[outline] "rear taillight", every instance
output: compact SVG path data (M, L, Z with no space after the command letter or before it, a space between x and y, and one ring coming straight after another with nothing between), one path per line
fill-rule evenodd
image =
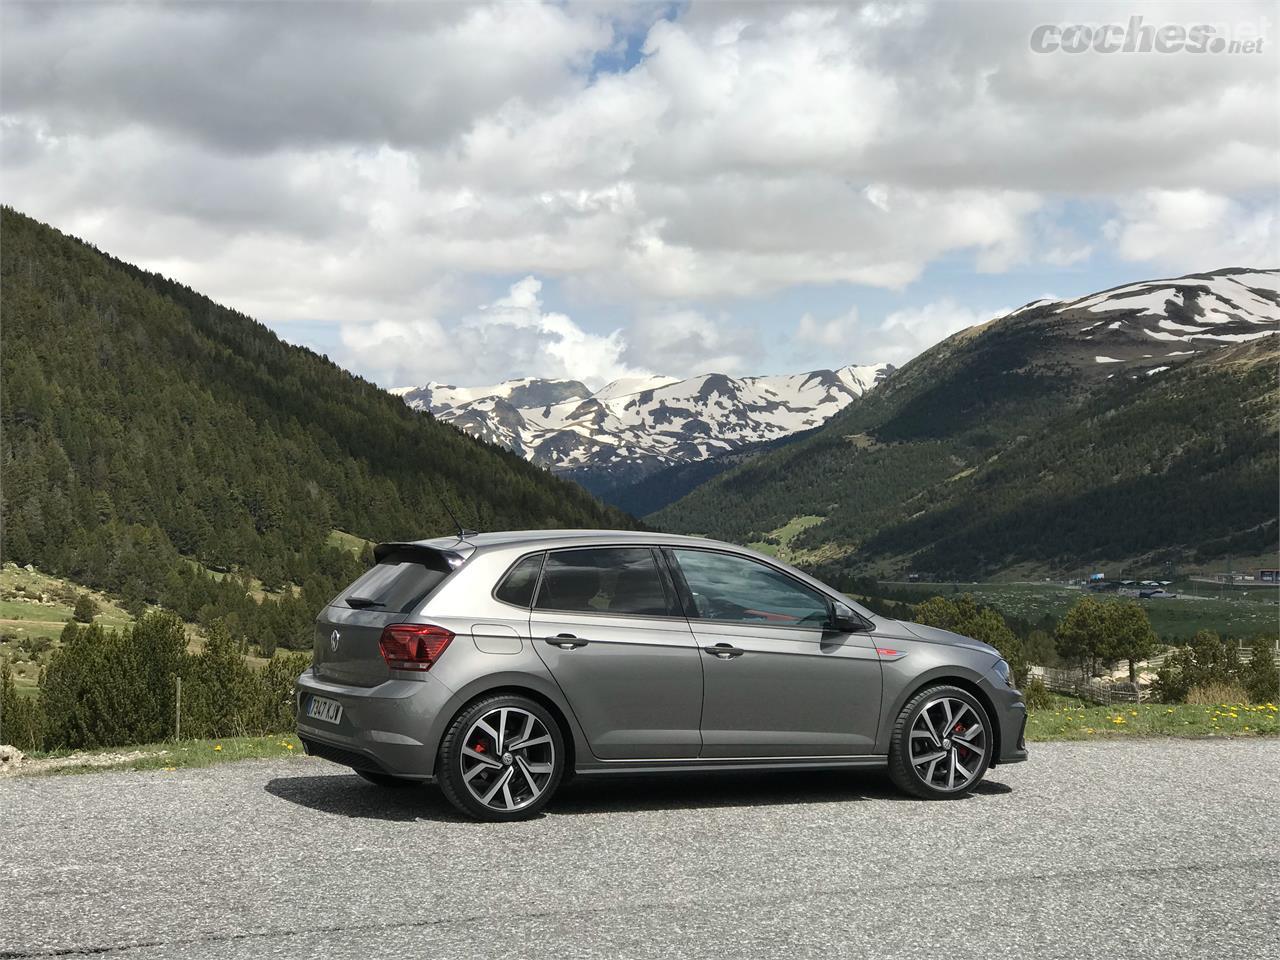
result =
M451 631L435 625L405 624L394 624L384 628L379 641L382 656L390 668L400 670L427 671L432 667L454 637Z

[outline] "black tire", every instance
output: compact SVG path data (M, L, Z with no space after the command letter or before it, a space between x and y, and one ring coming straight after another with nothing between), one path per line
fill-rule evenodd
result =
M356 769L355 773L368 782L382 788L393 789L399 789L413 786L419 782L381 773Z
M562 730L553 715L538 702L520 695L499 695L481 698L464 707L451 722L443 739L437 761L436 776L443 795L462 813L479 820L501 822L530 819L539 815L564 780L566 756ZM491 714L505 709L511 711L517 722L523 721L522 713L534 717L545 732L549 743L540 745L537 768L549 767L548 772L526 778L519 765L510 759L511 751L494 750L492 738L482 735L469 754L464 755L468 735L477 736L474 725ZM495 783L509 769L509 780L515 785L519 805L513 809L503 809L485 802L475 794L464 774L464 757L474 770L476 746L486 746L504 763L493 771L483 770L470 783L479 785L476 792L484 792L484 786ZM493 804L503 804L500 794L495 797Z
M962 798L972 792L981 781L990 764L995 736L989 715L978 699L963 688L949 685L937 685L925 689L912 698L902 709L895 722L890 743L888 768L891 779L898 788L919 798L935 800ZM971 734L975 742L971 745L962 735L973 730L972 718L982 725L979 733ZM947 786L948 775L957 776L956 769L968 772L955 786ZM937 729L955 713L956 723L944 729ZM963 704L972 714L960 710L956 704ZM930 716L921 720L927 708ZM941 754L936 762L929 758ZM976 748L981 736L981 749ZM913 730L922 731L913 737Z

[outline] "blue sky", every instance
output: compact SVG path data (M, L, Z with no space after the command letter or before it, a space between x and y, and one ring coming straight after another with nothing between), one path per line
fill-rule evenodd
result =
M1280 109L1271 7L1253 2L1105 5L1083 3L567 4L3 5L0 175L4 201L129 260L173 276L388 387L438 381L475 385L517 376L567 376L597 384L634 373L771 373L886 360L899 364L951 332L1041 296L1072 297L1134 280L1235 266L1275 267ZM1155 25L1213 24L1222 34L1264 36L1262 54L1034 53L1028 40L1037 25L1124 23L1134 14Z

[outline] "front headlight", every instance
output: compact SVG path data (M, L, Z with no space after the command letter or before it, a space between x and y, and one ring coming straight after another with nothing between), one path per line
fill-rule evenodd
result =
M999 659L992 670L1003 680L1006 685L1012 688L1014 686L1009 665L1004 659Z

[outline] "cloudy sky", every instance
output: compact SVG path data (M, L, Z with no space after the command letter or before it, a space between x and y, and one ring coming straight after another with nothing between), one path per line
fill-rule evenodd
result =
M951 2L810 6L791 3L563 4L324 3L2 4L0 197L5 203L234 306L388 387L434 380L475 385L521 375L568 376L597 384L632 373L777 373L856 362L903 361L946 334L1043 295L1074 296L1127 281L1232 266L1280 266L1276 224L1280 126L1274 10L1269 3L1132 3ZM1210 24L1233 39L1263 35L1262 53L1033 53L1029 40L1036 25L1126 23L1132 14L1153 25Z

